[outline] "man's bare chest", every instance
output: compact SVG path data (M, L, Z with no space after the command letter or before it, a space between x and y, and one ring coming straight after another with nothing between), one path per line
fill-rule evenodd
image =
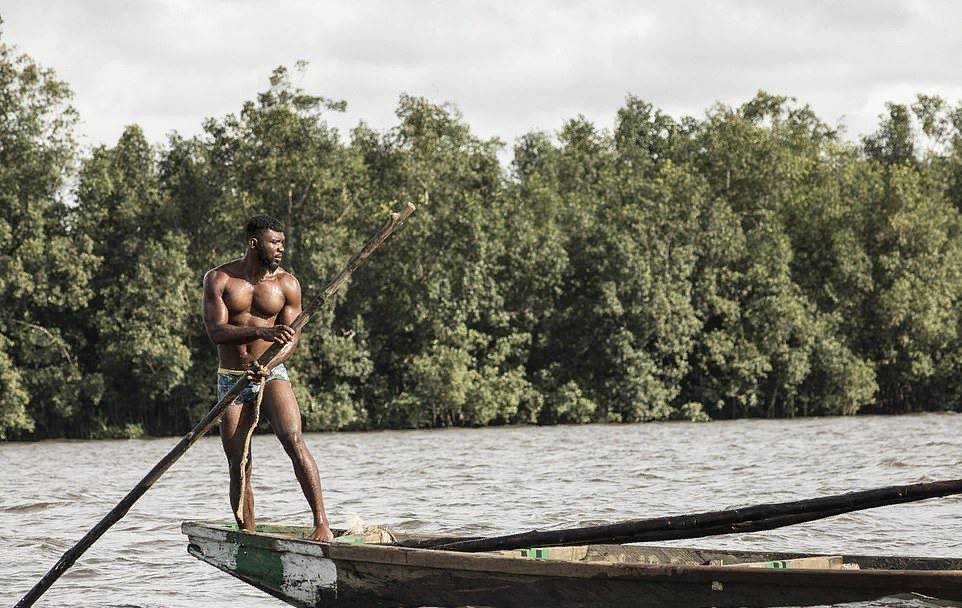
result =
M247 281L237 279L229 282L224 293L224 301L231 318L247 313L261 318L271 318L277 315L284 307L286 303L286 295L277 280L261 281L253 285Z

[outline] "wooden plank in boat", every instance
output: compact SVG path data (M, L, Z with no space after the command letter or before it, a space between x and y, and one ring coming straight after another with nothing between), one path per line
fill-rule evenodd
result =
M509 557L516 557L539 560L551 560L584 561L588 553L588 546L559 546L557 547L535 548L530 548L515 550L497 551L492 553L496 555L501 555Z
M816 556L790 559L745 563L725 564L721 567L745 567L754 568L797 569L801 568L810 569L842 569L844 560L840 554L836 556Z

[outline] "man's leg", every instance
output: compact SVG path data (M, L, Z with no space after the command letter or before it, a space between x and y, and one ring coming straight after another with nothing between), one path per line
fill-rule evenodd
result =
M301 417L297 402L289 382L284 380L274 380L266 383L263 405L268 415L275 434L291 459L296 477L309 504L313 514L315 528L310 538L314 540L330 541L333 537L324 507L320 480L316 462L307 447L302 435Z
M252 455L248 454L244 475L244 499L241 519L237 517L241 491L241 461L248 433L254 422L254 411L253 402L244 405L232 404L226 408L220 422L220 433L223 447L229 464L230 484L229 494L232 509L239 528L250 531L255 529L253 492L251 487Z

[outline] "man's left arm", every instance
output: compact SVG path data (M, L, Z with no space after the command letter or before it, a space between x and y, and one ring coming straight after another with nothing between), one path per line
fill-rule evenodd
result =
M284 308L278 314L275 323L290 326L302 311L300 284L292 274L286 274L283 279L282 287L286 300ZM297 331L293 339L284 345L277 355L268 363L268 368L272 369L277 365L287 360L295 349L300 337L301 332Z

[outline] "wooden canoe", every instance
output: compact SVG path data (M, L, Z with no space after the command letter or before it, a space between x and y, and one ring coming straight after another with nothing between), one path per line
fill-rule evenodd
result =
M645 608L809 606L846 603L909 594L937 599L944 605L962 601L962 559L810 554L602 544L468 553L394 545L430 537L371 530L362 535L339 532L333 544L306 540L307 528L264 525L255 533L239 532L232 523L183 522L181 531L188 536L188 553L294 606L318 608L365 608L485 606L495 608L581 608L611 606Z

